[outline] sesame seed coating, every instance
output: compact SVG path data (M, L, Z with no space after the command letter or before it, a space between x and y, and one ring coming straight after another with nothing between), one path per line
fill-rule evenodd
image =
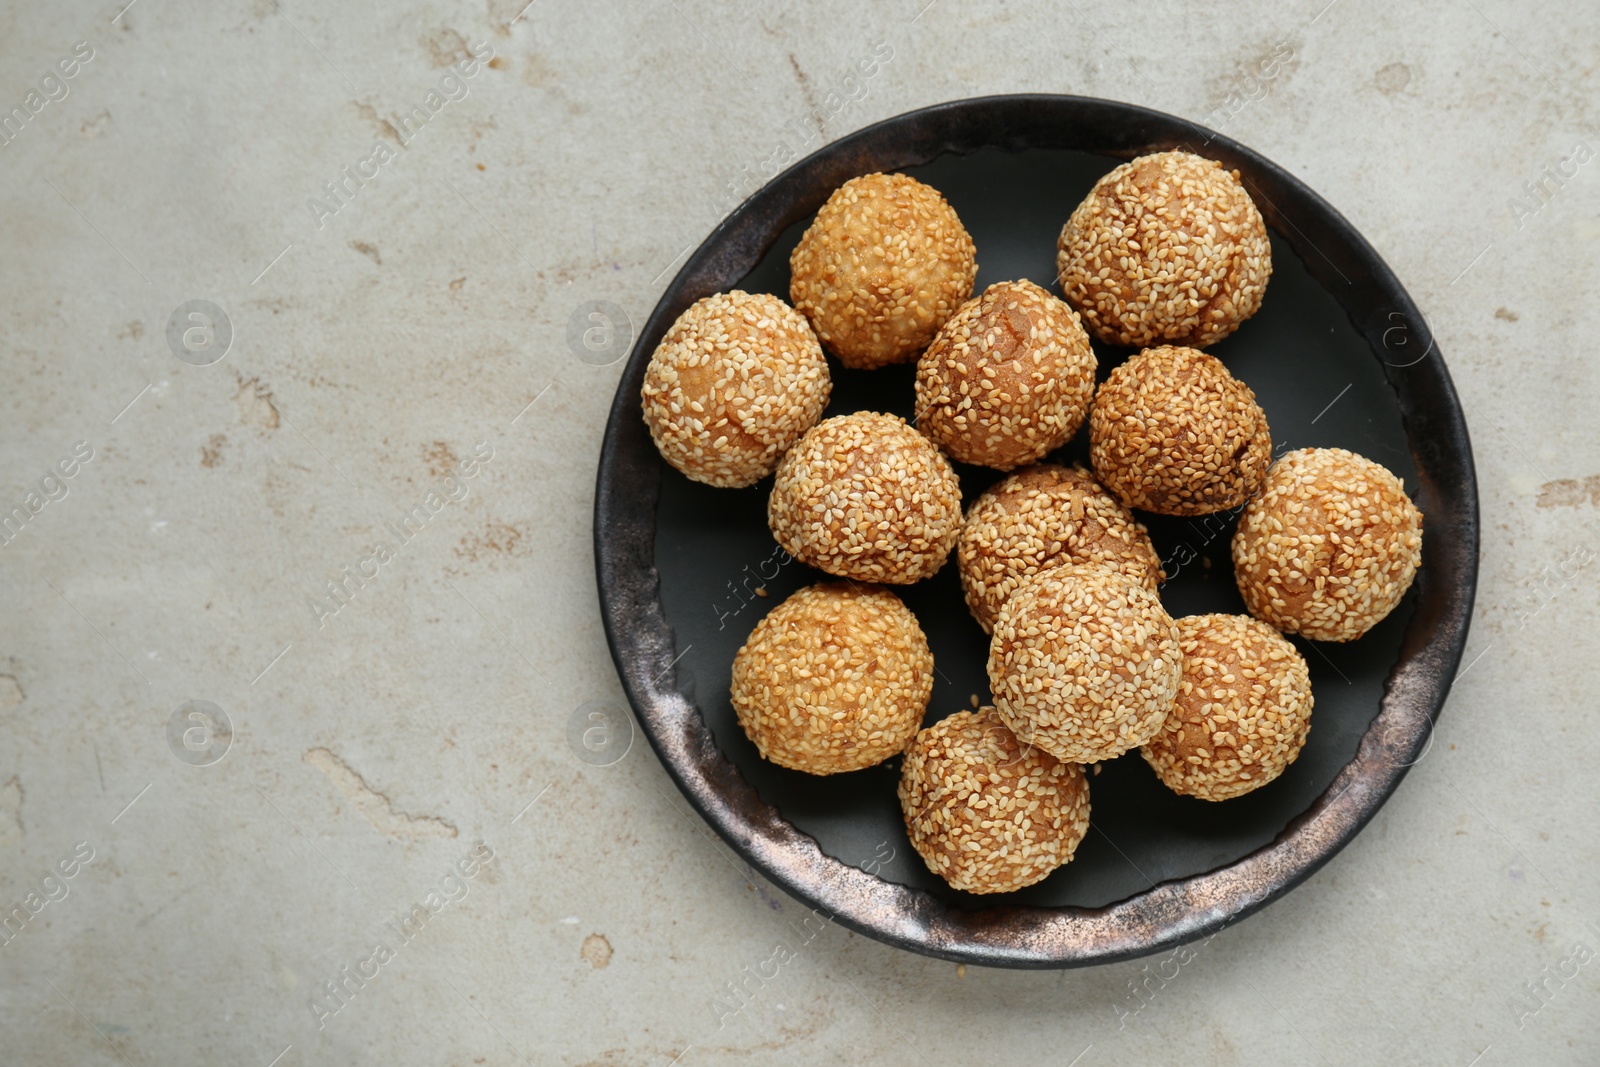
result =
M1090 455L1099 480L1127 505L1164 515L1196 516L1241 506L1260 488L1271 462L1272 442L1266 418L1249 386L1233 377L1219 359L1190 347L1163 346L1144 350L1114 369L1099 389L1090 412Z
M959 712L918 733L906 752L898 791L910 840L930 869L958 889L977 894L1012 891L1040 881L1071 859L1089 827L1089 788L1081 766L1060 761L1044 751L1021 743L992 707Z
M1421 561L1422 516L1395 475L1380 464L1343 449L1305 449L1285 454L1271 467L1262 490L1244 510L1231 547L1237 583L1250 613L1282 630L1329 642L1357 639L1388 615L1408 591Z
M1259 309L1271 271L1271 249L1262 217L1237 176L1214 161L1185 152L1169 151L1137 158L1110 171L1073 212L1058 239L1058 275L1066 299L1080 312L1089 331L1104 342L1139 348L1161 340L1203 347L1228 335Z
M1062 566L1028 580L1002 605L991 640L988 669L996 710L1022 742L1036 745L1065 762L1090 763L1115 757L1152 739L1173 706L1182 667L1176 629L1155 593L1103 567Z
M791 303L808 317L824 345L847 367L867 369L914 360L958 306L971 296L977 269L974 244L952 208L938 191L906 175L875 173L849 180L832 194L791 254Z
M902 751L921 723L933 687L933 657L916 617L895 594L880 587L829 583L802 588L785 600L759 622L733 662L731 697L740 724L763 758L788 768L821 776L870 767Z
M745 487L772 472L782 454L821 417L832 388L825 356L807 320L775 296L734 291L700 299L680 315L653 354L646 371L642 391L644 417L657 448L668 463L693 480L720 487Z
M1098 564L1109 566L1154 592L1164 577L1159 558L1144 527L1084 469L1040 463L1017 472L988 489L969 508L958 543L957 558L967 606L986 633L991 632L1002 605L1021 584L1033 576L1063 564Z
M1307 665L1297 649L1269 625L1248 616L1215 614L1176 619L1183 660L1182 676L1174 708L1157 735L1140 750L1162 781L1175 792L1213 802L1241 796L1276 779L1298 756L1308 737L1313 700Z
M959 481L951 465L932 443L897 416L864 412L827 418L807 433L780 462L768 506L769 526L780 545L791 555L827 573L867 581L909 585L939 571L959 535L962 517Z
M1081 424L1094 391L1095 356L1076 313L1069 306L1030 281L993 284L978 297L965 303L942 327L920 359L915 387L918 428L957 460L1007 470L1038 459L1071 439Z

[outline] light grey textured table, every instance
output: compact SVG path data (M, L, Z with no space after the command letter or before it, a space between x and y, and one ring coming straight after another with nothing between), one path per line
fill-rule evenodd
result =
M359 4L72 2L0 10L0 105L10 116L1 152L0 511L22 508L0 551L0 902L12 920L0 945L0 1059L9 1064L678 1064L785 1063L1586 1064L1600 1056L1600 861L1596 857L1600 430L1594 417L1600 203L1595 74L1600 8L1586 3L1243 3L1211 15L1179 3L716 4L703 0ZM773 158L827 119L821 139L935 101L1012 90L1120 97L1219 126L1305 178L1366 232L1429 315L1462 396L1475 439L1485 518L1480 598L1466 660L1430 751L1366 831L1305 887L1185 957L1052 974L964 970L803 921L807 910L740 866L688 811L642 739L608 767L582 762L567 737L576 708L621 698L598 622L589 537L594 460L620 365L580 361L567 343L568 320L586 300L612 301L639 325L681 260ZM781 940L796 954L721 1021L714 998L770 959ZM231 748L199 718L185 703L210 700L232 722ZM400 930L413 904L432 918Z

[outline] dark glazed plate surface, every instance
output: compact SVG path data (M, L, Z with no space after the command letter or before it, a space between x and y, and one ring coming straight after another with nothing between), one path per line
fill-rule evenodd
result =
M1349 223L1301 182L1249 150L1181 119L1116 102L1064 96L1009 96L956 102L893 118L828 146L780 175L732 214L693 254L643 327L623 374L602 448L595 515L597 570L606 632L626 691L646 735L688 799L737 852L796 897L858 931L913 950L959 961L1008 966L1071 966L1143 955L1205 935L1260 908L1304 880L1360 830L1424 750L1464 647L1476 579L1478 511L1470 444L1449 376L1423 319L1385 264ZM778 552L764 521L770 478L747 490L717 490L691 482L660 461L641 419L639 392L647 360L671 322L697 298L734 287L788 296L788 253L826 196L851 176L902 169L944 192L975 239L980 270L976 287L1024 276L1054 291L1054 241L1059 228L1096 179L1123 158L1181 146L1237 167L1273 232L1274 272L1262 311L1212 351L1258 393L1279 449L1338 445L1374 458L1400 475L1425 516L1423 569L1406 601L1379 627L1352 645L1298 643L1310 664L1316 704L1308 747L1278 782L1223 805L1182 798L1165 790L1135 752L1106 764L1090 782L1093 828L1072 863L1025 891L988 898L955 892L927 870L907 842L894 791L900 761L844 776L817 779L762 762L738 726L727 696L732 657L761 616L795 589L824 577ZM934 579L900 591L926 629L938 665L928 723L987 698L985 636L965 610L953 561ZM1144 517L1171 576L1161 595L1172 615L1242 610L1228 558L1233 522ZM836 388L827 415L869 408L911 416L913 367L851 373L830 360ZM1000 475L958 464L968 502ZM1101 378L1129 353L1096 345ZM1087 461L1083 434L1051 459Z

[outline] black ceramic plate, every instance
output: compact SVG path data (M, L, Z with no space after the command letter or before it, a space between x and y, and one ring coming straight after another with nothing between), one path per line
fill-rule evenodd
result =
M1016 966L1071 966L1148 954L1207 934L1258 909L1303 881L1361 829L1424 750L1462 654L1476 581L1478 512L1471 448L1451 380L1424 321L1385 263L1345 219L1296 178L1250 150L1182 119L1117 102L1063 96L1005 96L954 102L890 119L828 146L781 174L733 213L690 258L643 327L620 382L601 454L595 516L597 572L608 642L643 731L690 802L742 857L799 899L859 932L917 951L964 962ZM1135 752L1105 764L1091 780L1092 828L1072 863L1024 891L985 898L955 891L928 871L907 841L895 793L899 761L847 775L819 779L764 763L739 728L727 696L732 658L757 621L791 592L822 577L779 551L764 522L770 478L746 490L714 489L689 481L659 459L642 421L639 394L647 360L674 319L697 298L734 288L788 295L788 254L826 197L851 176L899 169L942 191L977 245L978 286L1026 277L1054 291L1055 236L1097 178L1124 158L1183 147L1237 168L1271 229L1274 269L1261 312L1212 350L1258 394L1278 449L1340 445L1379 461L1398 474L1425 515L1423 565L1411 593L1389 618L1356 643L1297 642L1310 665L1316 703L1308 746L1279 780L1245 797L1215 805L1168 792ZM928 723L988 698L985 636L965 610L953 561L934 579L900 591L925 628L938 665ZM1233 522L1144 517L1170 574L1161 596L1172 615L1243 610L1228 556ZM914 366L858 373L831 363L835 386L828 415L866 409L912 416ZM957 464L967 502L1000 475ZM1129 352L1097 346L1101 378ZM1051 459L1087 461L1083 435Z

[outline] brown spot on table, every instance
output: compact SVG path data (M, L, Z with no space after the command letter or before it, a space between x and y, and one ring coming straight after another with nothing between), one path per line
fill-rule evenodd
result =
M86 137L99 137L103 135L111 121L111 117L108 110L102 110L99 114L81 123L79 131L80 135Z
M1386 95L1393 95L1404 89L1412 79L1412 70L1407 64L1400 62L1393 62L1379 69L1375 76L1375 84L1379 91Z
M550 83L553 76L551 65L547 61L537 54L527 56L523 69L523 81L532 88L540 88Z
M524 533L516 526L505 522L490 520L480 532L472 532L463 536L454 550L456 556L471 562L478 562L482 554L509 555L516 554Z
M1547 482L1541 485L1536 505L1541 508L1564 507L1600 506L1600 475L1592 475L1582 479L1564 479Z
M422 36L419 41L428 51L435 67L446 67L458 61L471 62L474 58L466 40L459 32L447 27L440 27Z
M822 110L818 104L809 78L800 66L794 53L790 51L787 56L788 60L809 110L813 113L818 113Z
M580 958L589 963L592 968L596 970L603 969L608 966L613 954L613 949L608 940L601 934L595 933L585 937L580 950Z
M352 101L352 105L361 117L372 124L377 134L388 139L400 147L404 147L404 142L396 128L390 120L381 116L371 102Z
M422 448L422 455L429 473L435 477L442 478L454 472L459 459L447 442L436 440Z
M19 776L14 775L0 785L0 844L4 844L8 849L16 849L26 832L22 814L26 793Z
M236 371L235 375L238 387L234 396L241 422L263 429L276 430L280 424L280 416L274 402L274 395L269 385L256 377L245 378Z

